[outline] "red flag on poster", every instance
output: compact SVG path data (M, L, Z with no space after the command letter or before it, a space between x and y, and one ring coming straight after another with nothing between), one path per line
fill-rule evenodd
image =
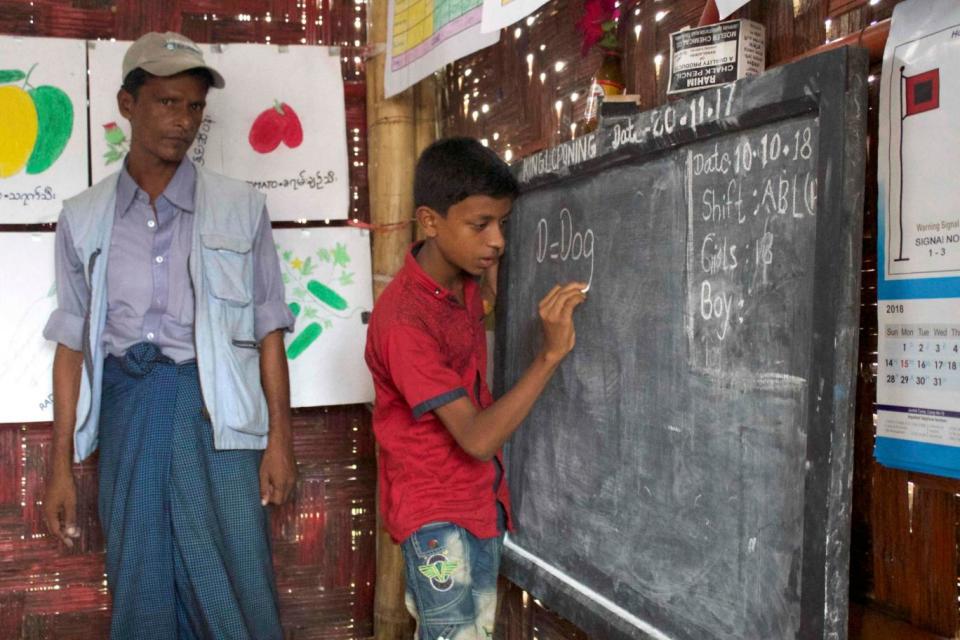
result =
M939 108L939 69L934 69L920 74L905 77L906 91L905 117Z

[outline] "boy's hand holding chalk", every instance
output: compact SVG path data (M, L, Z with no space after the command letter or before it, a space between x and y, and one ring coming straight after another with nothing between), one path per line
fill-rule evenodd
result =
M544 336L544 343L541 353L548 361L558 362L570 352L575 344L575 333L573 319L573 310L586 299L585 290L589 290L589 284L581 282L571 282L564 285L555 285L539 303L539 312L543 326Z

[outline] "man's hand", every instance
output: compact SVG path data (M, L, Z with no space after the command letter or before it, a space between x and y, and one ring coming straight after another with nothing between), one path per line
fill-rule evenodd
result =
M550 362L557 362L562 359L573 349L575 342L575 332L573 320L573 312L576 307L586 300L586 295L583 291L587 284L579 282L570 282L563 286L555 285L539 303L539 313L543 327L544 337L544 343L541 353Z
M269 503L280 505L290 497L296 483L297 471L293 448L289 394L289 379L282 331L278 330L270 333L263 338L260 345L260 364L261 382L267 402L269 415L269 429L268 442L260 467L261 502L265 506Z
M75 539L80 536L80 531L76 524L76 505L77 499L75 482L71 471L61 471L52 473L48 478L43 503L45 521L49 532L56 536L68 547L73 547Z
M75 539L81 535L76 523L76 488L72 468L74 427L76 416L76 407L82 371L83 353L58 344L53 366L54 422L50 456L48 462L49 472L46 479L43 505L45 522L50 533L56 536L68 547L73 547Z
M288 500L296 484L298 474L293 450L292 443L280 443L278 439L271 439L264 453L260 468L261 502L265 507L268 503L279 505Z

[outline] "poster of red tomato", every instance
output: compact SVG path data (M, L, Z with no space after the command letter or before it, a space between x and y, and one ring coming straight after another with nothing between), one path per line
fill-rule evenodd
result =
M55 221L64 199L77 194L88 186L85 40L50 38L26 38L2 36L0 40L0 224L29 224Z
M234 44L215 46L201 44L206 61L226 78L225 89L211 89L201 129L188 155L192 161L213 171L245 180L266 194L272 221L346 219L349 209L349 194L344 95L339 57L325 47ZM98 42L90 52L90 70L92 171L94 182L119 169L127 150L129 127L116 110L115 94L119 86L121 60L130 42Z

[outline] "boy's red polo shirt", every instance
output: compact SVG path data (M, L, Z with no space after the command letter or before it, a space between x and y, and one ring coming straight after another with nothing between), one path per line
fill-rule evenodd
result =
M492 461L480 461L464 452L432 410L466 395L482 410L493 402L484 377L487 355L481 296L476 282L471 278L464 278L464 305L423 271L411 250L406 256L405 265L377 300L369 323L365 357L373 377L375 388L374 430L379 446L379 478L381 511L388 531L395 540L402 541L420 527L431 522L451 521L483 539L499 535L496 501L501 501L510 523L509 492L502 476L495 496L494 489L503 462L500 451Z

